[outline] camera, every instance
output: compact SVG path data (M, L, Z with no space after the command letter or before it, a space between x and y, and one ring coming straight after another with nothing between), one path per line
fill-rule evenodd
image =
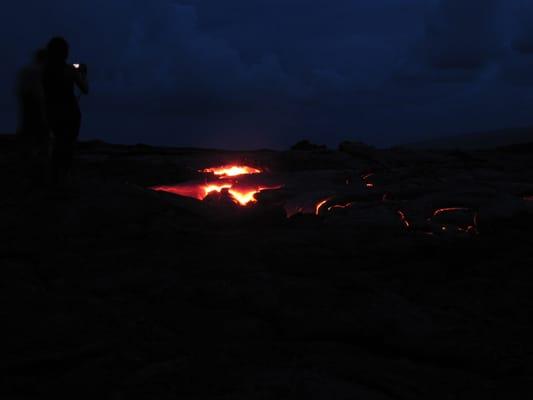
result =
M75 70L83 75L86 75L87 73L87 65L82 63L74 63L76 64L72 64L72 66Z

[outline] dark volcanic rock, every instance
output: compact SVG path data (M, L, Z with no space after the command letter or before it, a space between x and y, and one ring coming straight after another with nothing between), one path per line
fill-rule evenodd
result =
M359 157L367 159L371 159L375 157L377 153L376 149L373 147L360 142L354 142L344 141L339 146L339 151L347 153L355 157Z
M0 361L0 398L217 399L475 399L526 398L531 390L532 359L533 225L533 158L527 153L510 149L478 152L379 150L351 143L340 151L228 152L113 145L97 142L82 145L76 178L69 194L60 196L46 188L28 185L16 156L13 140L0 138L0 173L4 187L0 210L0 313L3 336ZM202 179L198 169L243 160L267 170L263 177L243 178L241 183L284 187L257 194L257 203L241 208L224 191L203 201L149 190L152 186Z

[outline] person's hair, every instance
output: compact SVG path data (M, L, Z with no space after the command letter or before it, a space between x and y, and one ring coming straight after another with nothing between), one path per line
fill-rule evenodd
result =
M66 61L69 55L69 44L64 38L60 37L54 37L49 41L47 48L47 54L49 61L56 62L62 62Z

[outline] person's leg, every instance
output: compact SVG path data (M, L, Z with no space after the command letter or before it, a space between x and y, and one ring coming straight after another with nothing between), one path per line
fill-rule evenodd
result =
M53 130L54 134L53 147L52 145L51 164L52 180L55 185L60 185L64 184L69 162L68 163L69 155L69 140L68 129L64 126L54 126Z
M67 175L70 178L72 178L72 174L74 170L74 166L76 159L75 155L77 146L77 143L81 126L81 114L77 112L73 113L73 117L70 123L68 135L68 143L66 149L66 159L65 159Z
M80 119L72 119L66 123L54 127L54 141L52 153L52 174L55 182L61 185L67 184L72 172L74 161L74 156L80 125Z
M40 126L38 129L38 134L35 141L35 161L36 177L38 185L43 185L46 181L49 174L50 138L49 132L47 126Z

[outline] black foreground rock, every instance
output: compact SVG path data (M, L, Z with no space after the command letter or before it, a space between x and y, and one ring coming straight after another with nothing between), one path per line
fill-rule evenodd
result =
M533 197L533 147L519 147L478 152L375 150L359 158L357 152L307 151L245 153L116 146L99 143L81 144L78 177L67 195L52 194L25 180L11 142L4 138L0 152L2 190L0 214L0 315L2 323L0 397L7 399L45 398L152 399L529 399L533 386ZM257 206L247 209L177 197L146 189L152 186L198 179L198 169L229 162L243 162L263 168L287 185L282 194L265 193ZM329 201L314 215L310 212L285 218L283 210L323 198Z

